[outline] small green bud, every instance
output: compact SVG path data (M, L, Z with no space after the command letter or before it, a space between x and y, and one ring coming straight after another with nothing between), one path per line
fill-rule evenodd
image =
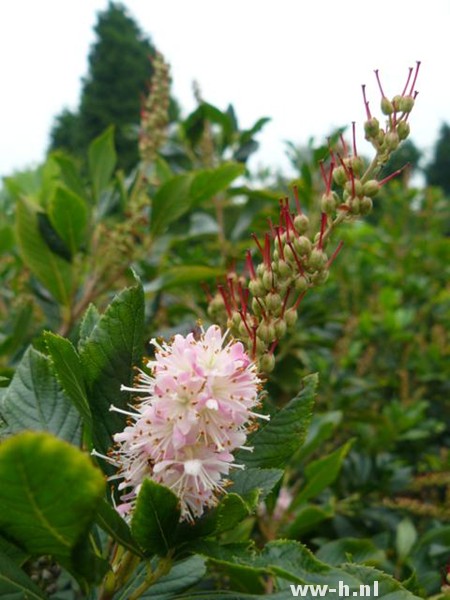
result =
M388 116L392 114L394 111L394 107L393 103L386 97L381 98L381 110L383 114Z
M248 336L247 328L246 327L244 323L241 318L241 320L239 326L238 325L239 337L244 338L242 337Z
M310 239L305 236L300 236L299 238L295 238L294 241L294 247L297 253L301 256L307 256L311 253L312 245Z
M366 139L373 139L377 137L380 130L379 122L378 119L374 118L369 119L364 123L364 127L365 135Z
M262 277L265 271L266 271L266 267L264 263L261 263L257 265L256 270L256 274L261 277Z
M261 340L267 344L271 343L275 338L275 326L262 320L257 329L257 335Z
M260 303L256 298L253 298L251 304L252 310L255 315L259 317L262 313L262 309Z
M293 263L294 261L294 255L292 250L290 246L286 244L284 247L284 255L287 262Z
M238 311L233 311L231 318L231 320L232 326L237 327L239 326L242 321L242 318Z
M262 283L263 285L266 290L270 290L272 288L274 281L275 275L266 269L264 272L262 279Z
M321 211L327 214L334 214L337 204L335 194L332 192L328 192L330 193L323 194L321 200Z
M345 185L345 190L353 197L353 189L354 191L354 196L358 196L362 195L363 191L363 186L360 180L355 178L353 183L352 181L348 181Z
M349 161L349 165L352 169L354 174L359 175L361 175L364 169L364 162L361 157L357 156L352 156Z
M333 179L336 184L337 185L341 187L344 186L348 179L346 171L344 167L342 166L335 168L333 171Z
M282 301L281 296L275 292L271 292L266 295L265 300L265 305L269 311L273 314L277 316L281 310L282 305Z
M373 207L373 203L371 198L367 196L364 196L360 201L360 214L364 216L368 214L372 211Z
M299 214L301 215L297 215L294 219L294 226L296 230L299 234L302 234L306 232L309 226L309 218L304 214Z
M326 282L329 276L329 269L324 269L324 270L317 272L312 275L312 283L315 285L319 285Z
M317 270L322 269L325 265L328 259L326 253L316 247L311 253L308 264L312 269Z
M402 96L399 101L398 106L398 107L401 112L408 113L413 109L415 101L413 97L409 95L405 96Z
M410 132L410 127L408 123L404 121L400 121L397 125L396 129L398 136L400 140L404 140L409 136Z
M308 281L305 276L300 276L296 278L294 283L296 292L301 293L305 292L308 288Z
M292 308L285 312L284 319L288 328L292 328L295 324L297 320L298 317L297 312L294 308Z
M396 150L399 145L400 141L399 136L396 132L392 131L391 131L386 134L385 139L385 143L387 148L391 151Z
M350 213L354 215L359 215L360 213L360 200L357 196L356 198L353 198L350 203Z
M261 279L257 278L250 281L248 285L251 294L256 297L260 297L264 295L265 291L265 288Z
M373 197L379 192L380 188L380 186L377 180L371 179L373 180L368 180L363 186L363 194L366 196Z
M278 272L281 279L285 279L291 275L292 273L292 268L290 264L284 260L279 260L277 266L277 272Z
M287 330L287 326L285 320L283 319L278 319L275 323L274 327L275 329L276 339L278 340L282 339L285 335Z
M260 357L259 362L259 366L260 370L264 373L269 373L274 370L275 364L275 358L273 354L274 353L265 353Z

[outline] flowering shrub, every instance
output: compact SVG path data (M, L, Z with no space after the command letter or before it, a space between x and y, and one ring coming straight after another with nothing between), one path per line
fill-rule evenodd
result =
M39 172L39 186L19 177L8 182L2 226L0 311L6 323L0 339L1 373L0 416L0 592L11 598L134 600L138 598L290 598L290 584L335 584L338 579L356 593L361 585L378 580L381 599L404 600L440 593L440 574L450 542L445 492L448 483L448 409L441 399L447 388L443 365L448 352L448 247L445 243L446 200L436 191L413 191L392 183L381 171L392 153L408 135L419 66L411 70L401 93L389 99L379 82L384 124L374 116L365 95L365 135L375 150L370 162L358 154L355 124L350 145L342 132L331 136L327 146L316 151L319 166L302 164L290 201L285 189L256 190L245 164L267 119L259 119L251 129L240 130L233 108L224 113L202 100L197 89L198 108L174 129L166 130L169 89L168 68L160 54L155 58L152 96L144 103L139 141L143 163L131 174L115 173L116 157L110 129L90 145L87 183L70 156L54 153ZM377 213L376 195L384 211ZM250 236L255 250L247 250Z

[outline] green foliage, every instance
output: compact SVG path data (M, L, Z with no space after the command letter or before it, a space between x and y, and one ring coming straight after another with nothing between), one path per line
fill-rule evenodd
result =
M447 123L443 123L440 130L439 137L434 148L434 154L432 159L425 169L427 184L441 187L447 195L450 193L450 179L448 173L448 166L450 159L450 127Z

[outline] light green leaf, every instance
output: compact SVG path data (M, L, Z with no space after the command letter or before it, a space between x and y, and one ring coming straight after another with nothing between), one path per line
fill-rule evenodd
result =
M69 263L52 252L43 239L39 231L37 207L24 198L18 200L16 208L16 230L19 247L24 262L32 272L54 297L56 301L65 306L69 306L71 302L72 288L72 269Z
M360 563L364 563L373 566L385 560L385 552L377 547L372 540L368 539L352 538L340 538L342 539L334 540L321 546L316 555L318 559L329 564L337 566L345 562Z
M14 433L27 429L42 431L47 431L75 445L79 444L81 435L81 423L79 414L62 390L53 372L50 359L31 347L24 354L6 394L1 403L1 412L10 429Z
M88 155L89 169L92 182L94 200L97 202L102 192L108 185L112 177L117 160L117 156L114 144L114 129L112 126L107 129L90 144L88 151Z
M89 337L100 318L100 314L95 305L91 303L88 307L83 316L80 326L79 335L78 350L80 351L85 341Z
M351 439L342 446L333 452L310 463L305 470L305 475L306 481L299 493L294 502L294 507L319 494L336 479L341 469L343 460L348 453L355 439Z
M86 230L88 219L88 211L87 206L84 200L68 189L58 185L50 201L48 209L50 221L55 229L70 251L72 256L77 252L81 245L85 240Z
M0 598L7 600L45 600L47 597L39 587L6 555L0 551Z
M408 556L417 538L417 531L412 521L408 518L404 518L398 525L396 533L396 538L395 542L398 555L401 560L405 560Z
M86 425L90 428L92 424L92 420L86 390L84 379L83 370L79 356L71 342L69 340L51 332L45 332L44 336L46 344L56 376L65 393L80 413Z
M237 455L238 461L250 467L274 468L284 466L298 448L300 448L305 438L311 416L318 379L317 375L310 375L304 379L304 386L300 393L283 408L271 418L270 422L264 426L252 436L249 442L254 448L252 454L241 450Z
M125 289L115 297L105 312L100 318L80 350L80 357L87 389L87 394L93 422L93 440L96 450L105 455L113 443L112 435L125 428L125 419L123 415L109 411L111 405L125 410L131 399L130 394L121 391L121 385L131 386L133 378L135 366L139 365L144 345L143 339L144 325L144 297L142 288L140 284L134 287ZM107 472L113 472L110 466L104 460L100 466Z
M157 554L165 557L173 545L180 516L179 499L171 490L149 479L145 479L138 496L131 524L131 529L134 537L141 546L150 554Z
M0 532L35 556L50 554L65 561L70 561L72 551L92 522L98 503L103 495L105 486L104 478L99 470L93 467L88 456L69 444L58 439L47 433L38 433L27 431L5 440L0 447Z

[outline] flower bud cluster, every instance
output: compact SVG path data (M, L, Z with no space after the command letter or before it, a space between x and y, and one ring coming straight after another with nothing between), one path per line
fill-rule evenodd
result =
M320 200L321 219L319 231L313 232L308 216L302 212L297 192L294 188L296 210L291 212L288 199L280 201L279 225L275 225L269 220L269 230L262 241L253 236L259 251L261 261L255 268L251 252L247 253L246 262L247 278L233 272L228 275L225 285L218 285L218 292L209 302L209 314L217 323L226 312L227 324L234 335L242 340L263 372L270 372L275 365L274 351L279 341L295 326L299 304L308 290L325 282L328 278L330 266L342 247L340 242L329 257L326 250L333 230L339 224L368 214L372 210L373 198L385 183L398 172L380 181L377 176L391 154L409 134L408 117L413 107L417 93L414 89L420 64L414 69L410 69L408 78L402 94L396 96L390 101L384 96L377 70L376 74L382 96L382 111L388 117L385 129L381 129L379 121L371 115L363 86L364 101L367 114L365 126L366 139L371 141L377 154L368 167L357 153L355 127L353 122L353 136L351 153L342 135L340 149L330 148L330 160L327 169L322 162L321 167L325 190Z
M167 130L169 119L168 114L170 98L170 79L169 66L165 61L163 56L158 52L152 60L153 72L149 92L141 111L141 125L139 137L139 149L142 160L147 163L152 163L156 157L156 154L158 150L166 140Z

